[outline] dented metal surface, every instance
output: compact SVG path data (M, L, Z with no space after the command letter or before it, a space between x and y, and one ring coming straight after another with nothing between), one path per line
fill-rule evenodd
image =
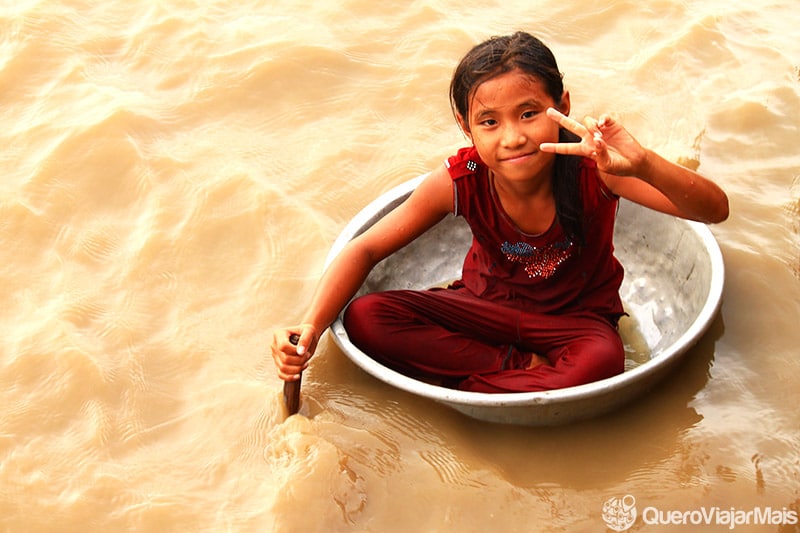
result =
M620 205L615 234L616 255L626 269L620 296L647 351L645 360L617 376L581 386L543 392L492 394L459 391L424 383L384 367L356 348L349 340L340 318L331 327L334 340L347 356L365 371L390 385L450 406L469 416L490 422L531 425L555 425L589 418L611 411L652 387L705 333L719 310L724 279L724 265L717 241L705 225L664 215L623 200ZM450 216L414 242L377 265L361 288L358 294L390 289L421 289L444 284L459 277L462 261L471 241L471 233L463 220ZM343 246L404 200L425 176L419 176L383 194L357 214L341 233L329 253L327 264L340 252Z

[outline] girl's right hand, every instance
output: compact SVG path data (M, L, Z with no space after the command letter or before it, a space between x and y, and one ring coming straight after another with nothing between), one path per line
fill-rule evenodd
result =
M308 323L297 326L274 330L271 348L272 356L277 369L278 376L285 381L293 381L300 378L300 373L307 368L309 360L312 356L317 346L318 336L314 327ZM297 346L291 343L289 338L293 335L299 335Z
M592 117L586 117L584 125L552 108L546 110L547 117L581 138L580 143L543 143L540 147L542 151L586 157L592 159L596 162L599 171L620 176L640 176L640 170L646 160L647 152L625 128L617 121L608 115L601 116L599 120Z

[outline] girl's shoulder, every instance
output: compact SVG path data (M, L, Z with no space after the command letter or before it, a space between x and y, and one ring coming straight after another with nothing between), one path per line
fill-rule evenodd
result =
M457 179L468 175L475 174L479 168L485 166L474 146L460 148L455 155L451 156L445 161L445 165L452 179Z

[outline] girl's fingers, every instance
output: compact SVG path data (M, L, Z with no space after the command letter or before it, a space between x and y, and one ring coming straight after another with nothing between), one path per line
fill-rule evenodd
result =
M584 155L584 152L580 143L542 143L540 146L540 151L560 154L573 155Z
M300 373L302 369L295 371L286 372L280 369L279 368L277 373L279 378L284 381L295 381L299 379Z
M588 133L587 128L575 120L565 115L553 108L548 108L546 112L547 116L552 120L553 120L566 129L567 129L582 138Z
M598 122L598 126L601 128L607 128L613 125L615 121L613 117L607 114L602 114Z
M296 380L301 372L307 368L309 360L315 348L316 336L313 328L299 326L299 327L276 331L271 349L272 355L277 371L278 376L285 381ZM297 345L293 345L290 338L293 334L301 338Z
M595 156L602 139L602 134L599 128L598 121L591 117L586 117L583 124L565 115L553 108L547 108L547 116L556 122L561 126L577 135L582 139L580 143L543 143L539 146L542 151L569 155L591 156Z
M279 377L284 380L291 379L296 379L296 376L308 366L305 358L301 357L288 356L281 360L276 362L277 369Z
M309 327L305 327L299 334L299 339L297 347L297 355L304 355L308 352L312 352L315 344L316 336L314 329Z
M316 336L315 329L307 324L285 330L286 336L283 340L283 343L279 349L286 354L290 354L293 350L299 356L303 356L310 357L314 350L316 345ZM295 337L294 341L291 337Z

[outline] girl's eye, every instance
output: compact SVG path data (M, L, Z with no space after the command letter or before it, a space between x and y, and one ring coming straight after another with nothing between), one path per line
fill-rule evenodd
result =
M493 126L497 124L497 121L494 119L487 119L481 122L481 124L485 126Z
M522 116L523 119L532 118L536 115L536 112L534 111L527 111L523 113Z

